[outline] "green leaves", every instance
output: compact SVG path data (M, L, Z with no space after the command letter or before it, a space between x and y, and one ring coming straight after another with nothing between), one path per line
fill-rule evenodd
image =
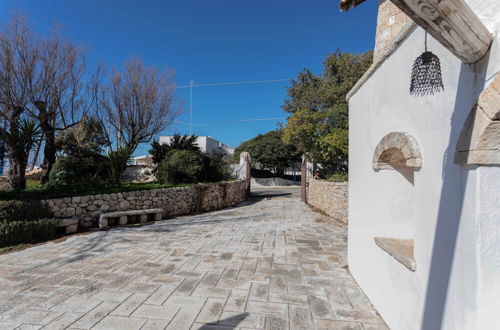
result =
M58 137L56 142L57 148L67 154L75 156L82 157L102 153L104 147L110 146L110 142L101 121L94 117L90 117L86 116L75 126L66 130Z
M131 149L127 146L119 146L116 150L112 150L107 153L106 158L107 162L108 162L107 166L109 171L108 179L112 182L110 183L119 184L121 175L125 170L127 166L127 162L130 160L132 153Z
M283 132L284 141L295 146L299 152L306 155L309 159L322 164L324 168L331 168L335 171L347 170L348 146L348 104L345 96L372 63L372 51L361 54L342 53L338 50L327 56L324 62L324 70L322 76L316 76L308 70L300 72L297 79L292 81L292 85L287 92L289 99L285 100L283 107L284 111L291 113Z
M300 161L301 155L294 146L282 139L283 132L280 130L275 130L258 136L252 139L242 143L239 147L235 149L235 157L238 159L241 152L245 151L250 153L254 163L258 162L262 167L270 170L277 174L281 172L293 163L293 162Z
M158 164L165 159L168 153L172 150L188 150L198 152L200 152L200 149L197 143L197 136L193 135L183 135L175 134L169 142L161 144L157 141L152 142L150 151L148 152L152 155L154 164Z

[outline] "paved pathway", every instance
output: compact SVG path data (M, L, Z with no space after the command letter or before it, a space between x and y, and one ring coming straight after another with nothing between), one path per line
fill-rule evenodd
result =
M294 196L285 195L268 198L261 192L259 200L253 200L238 207L210 213L164 221L148 226L116 229L71 237L62 242L47 244L0 256L0 329L61 329L65 328L84 329L244 329L249 328L286 329L387 329L346 269L346 227L311 210Z

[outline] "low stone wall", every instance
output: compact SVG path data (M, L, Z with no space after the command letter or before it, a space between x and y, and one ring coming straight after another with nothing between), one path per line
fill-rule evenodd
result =
M101 213L106 212L158 208L164 208L163 218L219 209L235 205L247 199L247 181L235 181L206 184L198 184L194 186L175 188L167 188L126 192L96 195L78 196L56 199L43 200L48 204L55 217L67 217L76 216L79 220L79 226L86 228L97 226L98 218Z
M332 182L310 178L309 177L308 196L307 200L309 204L324 212L331 217L346 224L348 223L348 182Z

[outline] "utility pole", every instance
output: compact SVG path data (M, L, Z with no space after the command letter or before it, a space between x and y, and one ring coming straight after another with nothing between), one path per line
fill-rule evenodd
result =
M192 135L192 88L194 84L194 82L192 79L189 83L189 90L190 88L189 95L190 100L189 103L189 134Z

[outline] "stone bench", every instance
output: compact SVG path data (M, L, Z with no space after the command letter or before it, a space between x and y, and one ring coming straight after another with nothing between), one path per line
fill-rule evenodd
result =
M163 209L159 208L155 209L148 209L138 210L124 211L120 211L105 213L101 213L99 217L99 228L108 228L108 218L119 218L119 225L126 225L128 222L128 216L140 216L140 223L144 223L148 221L148 215L153 214L155 215L155 221L162 220Z
M65 233L67 234L76 233L78 229L78 223L79 221L77 217L74 216L70 218L60 219L56 226L58 228L60 228L64 227Z

